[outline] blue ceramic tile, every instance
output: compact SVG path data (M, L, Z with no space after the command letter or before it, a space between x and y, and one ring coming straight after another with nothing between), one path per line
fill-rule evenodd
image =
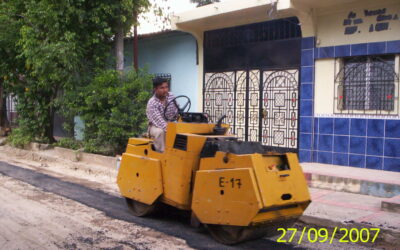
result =
M400 40L396 40L398 41L391 41L387 42L387 51L385 52L390 53L400 53Z
M318 151L313 151L312 154L312 161L314 162L318 162Z
M351 135L361 136L365 136L366 134L366 128L367 120L365 119L351 119L350 132Z
M301 117L300 120L300 132L311 133L312 131L312 117Z
M384 120L381 120L371 119L366 122L368 122L367 129L367 136L370 137L383 137L384 135Z
M313 149L317 149L318 147L318 134L314 134L313 139Z
M388 138L400 138L400 120L386 120L385 129L385 137Z
M385 156L384 161L383 170L389 171L393 171L400 172L400 158L386 158Z
M334 47L332 46L328 47L323 47L319 48L319 58L330 58L334 57Z
M312 150L311 149L311 138L312 134L300 133L299 143L300 145L300 149Z
M351 45L351 56L362 55L366 55L367 53L367 44L365 43L363 44L355 44Z
M350 56L350 45L344 45L340 46L335 46L335 57L346 57Z
M309 83L313 82L313 67L309 67L309 66L307 67L301 67L301 82L304 83L308 82Z
M322 134L333 134L333 119L331 118L320 118L319 121L319 133Z
M314 48L314 45L315 37L305 37L307 38L303 38L302 41L302 49L307 49Z
M319 48L314 48L314 59L319 59Z
M350 153L362 154L365 154L366 148L366 137L350 137L350 149L349 147Z
M299 155L299 161L302 162L311 162L311 151L307 150L300 150Z
M374 43L368 43L368 53L369 55L382 54L386 53L386 42L376 42Z
M311 100L301 100L300 103L300 115L303 116L312 116L313 114L313 101Z
M332 164L332 153L330 152L318 152L318 161L319 163Z
M333 156L333 164L338 165L344 166L348 166L348 154L334 153Z
M369 155L373 155L382 156L383 154L384 139L382 138L368 138L367 141L367 154Z
M366 168L373 169L382 170L383 166L383 158L381 157L367 156L366 159Z
M334 136L334 144L333 142L334 148L334 152L344 153L348 153L349 147L349 137L347 136Z
M318 134L319 132L319 124L318 126L319 122L319 119L318 118L314 118L314 133Z
M348 135L349 133L349 119L341 118L335 118L334 121L334 134L337 135Z
M385 142L385 156L394 157L399 157L400 159L400 139L386 139Z
M331 135L319 135L318 149L322 151L332 151L333 147L333 136Z
M356 155L350 154L349 157L349 166L364 168L365 166L365 156L361 155Z
M301 84L301 91L300 95L301 99L312 99L313 97L313 85L311 84Z
M314 52L313 49L308 49L310 50L302 50L301 55L301 66L313 66L314 62L313 53Z

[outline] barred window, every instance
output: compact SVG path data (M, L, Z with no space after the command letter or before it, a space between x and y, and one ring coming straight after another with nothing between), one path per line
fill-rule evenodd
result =
M335 82L336 88L336 94L335 99L337 108L336 113L364 113L389 114L394 111L398 100L398 91L397 91L399 79L395 69L395 55L375 57L368 56L353 58L344 58L342 62L339 73L337 73Z

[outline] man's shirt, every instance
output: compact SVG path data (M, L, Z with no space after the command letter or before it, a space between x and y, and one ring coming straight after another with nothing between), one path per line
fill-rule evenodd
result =
M150 124L166 131L167 121L165 120L164 113L165 106L175 97L172 93L168 93L168 96L167 96L164 104L154 95L150 98L147 104L146 114ZM168 108L166 112L166 117L170 118L174 117L178 112L178 111L176 107L173 103L171 103Z

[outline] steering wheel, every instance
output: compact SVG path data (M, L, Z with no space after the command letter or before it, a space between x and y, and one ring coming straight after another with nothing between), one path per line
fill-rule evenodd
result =
M184 113L189 111L191 107L191 103L190 98L184 95L180 95L178 96L177 96L167 103L167 104L164 109L164 118L168 121L174 121L178 119L179 115L181 115ZM178 114L173 116L174 117L167 117L167 110L171 103L173 103L178 110ZM186 100L186 101L182 108L180 108L176 101L178 99L185 98Z

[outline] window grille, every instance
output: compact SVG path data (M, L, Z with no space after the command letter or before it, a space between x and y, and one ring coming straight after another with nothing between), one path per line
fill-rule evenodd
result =
M396 108L398 101L398 88L399 78L395 71L395 56L392 55L388 56L372 57L368 56L342 59L340 70L336 75L335 83L336 87L335 102L336 106L335 113L354 113L377 114L397 114Z

